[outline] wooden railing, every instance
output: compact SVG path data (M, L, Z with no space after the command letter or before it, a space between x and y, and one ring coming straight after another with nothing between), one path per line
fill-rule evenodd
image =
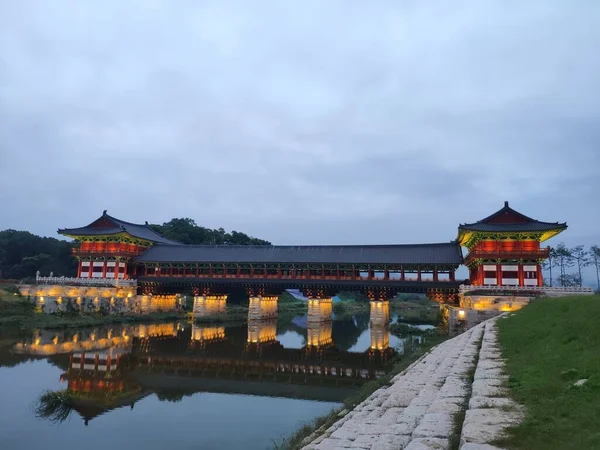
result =
M285 275L261 274L234 274L212 273L214 274L202 273L197 274L193 273L183 274L162 272L158 274L154 273L148 273L143 277L168 278L195 278L218 279L247 279L254 280L258 279L287 280L326 280L349 281L353 280L366 281L366 280L373 281L387 282L391 281L404 282L415 282L419 281L426 282L455 283L456 281L449 278L441 278L435 279L430 276L423 276L420 281L417 276L406 276L405 278L393 277L386 278L384 277L352 276L346 276L342 275L338 276L326 275L327 276L315 275L295 275L289 274ZM139 272L137 276L142 276Z

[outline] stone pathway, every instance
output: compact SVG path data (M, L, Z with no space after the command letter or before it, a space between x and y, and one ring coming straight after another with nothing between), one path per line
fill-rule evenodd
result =
M523 418L522 409L518 404L508 397L508 392L505 387L509 377L503 373L504 365L497 342L497 333L496 319L485 322L485 330L481 348L472 386L472 392L462 429L460 450L494 450L499 448L488 444L503 436L507 428L520 422Z
M392 384L376 391L354 409L326 430L320 430L305 440L303 450L329 450L350 448L376 450L448 450L455 425L455 416L468 407L461 436L461 450L492 449L496 447L479 445L491 441L503 431L506 424L518 420L518 414L507 410L516 407L504 395L504 389L500 386L504 381L496 341L495 318L473 328L458 336L439 345L392 379ZM470 383L478 356L480 360L475 371L475 383ZM505 422L506 414L512 414L509 421Z

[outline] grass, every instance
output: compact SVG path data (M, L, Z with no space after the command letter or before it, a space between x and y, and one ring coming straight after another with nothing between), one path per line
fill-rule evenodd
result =
M370 311L370 303L367 301L346 300L333 303L332 309L338 319L343 318L350 317L356 314L367 313Z
M426 324L436 325L439 321L439 304L432 302L427 299L422 300L394 300L390 302L390 313L399 315L399 320L405 323Z
M195 323L200 324L214 323L217 324L238 324L247 321L248 315L248 308L240 305L226 305L226 312L218 314L213 314L201 317L197 317L193 319Z
M503 447L532 450L583 449L600 449L600 296L572 296L565 298L549 298L537 300L510 317L498 321L500 343L503 355L507 360L506 369L509 376L509 386L516 401L524 405L526 413L524 421L510 431L510 437L497 443ZM581 379L589 379L582 387L573 387L574 382Z
M364 384L358 392L344 401L343 408L331 411L328 415L316 418L312 422L305 424L290 436L273 443L273 448L277 450L300 450L302 441L319 429L326 430L344 415L339 412L351 410L377 390L382 387L390 385L393 377L404 370L417 359L428 352L435 346L447 339L447 336L435 335L426 337L422 345L412 348L406 348L405 354L397 359L392 368L387 374L379 378Z

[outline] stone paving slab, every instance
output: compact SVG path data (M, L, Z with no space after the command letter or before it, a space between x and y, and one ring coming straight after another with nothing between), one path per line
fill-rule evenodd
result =
M454 418L468 402L461 435L461 450L503 450L490 444L503 435L508 427L522 421L522 411L519 405L507 397L506 376L503 371L504 361L497 343L497 331L494 318L477 326L454 338L440 344L392 379L392 384L378 390L307 445L304 450L356 449L373 450L448 450L454 426ZM474 382L470 384L470 374L474 370Z
M304 447L305 450L322 450L351 448L371 450L396 450L403 449L416 450L447 449L454 422L454 416L467 401L470 393L470 386L466 379L468 374L473 368L478 346L484 334L484 324L480 324L468 331L433 348L430 352L411 364L407 369L392 378L392 384L376 391L343 418L330 427L320 436Z
M508 428L520 422L523 417L522 408L508 397L508 390L506 386L508 378L504 373L504 363L498 344L498 335L496 323L497 317L485 322L485 330L481 349L472 387L471 396L462 429L460 450L503 450L491 444L505 435Z

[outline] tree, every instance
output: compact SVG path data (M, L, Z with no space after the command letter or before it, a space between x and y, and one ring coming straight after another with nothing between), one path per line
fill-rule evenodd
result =
M553 281L552 270L554 263L555 254L555 250L553 247L549 247L549 254L548 258L544 261L543 260L542 267L543 269L548 271L549 273L549 279L548 286L552 287L553 285Z
M52 271L58 276L76 276L77 262L72 254L73 243L53 238L41 237L28 232L8 229L0 232L0 272L3 278L19 279L34 276L37 270L45 273Z
M590 249L590 260L591 264L595 266L597 278L597 289L599 293L600 291L600 247L597 245L593 245Z
M585 249L583 245L579 245L574 247L570 251L571 257L573 261L577 268L577 272L579 281L579 286L582 287L582 269L590 265L590 261L588 252Z
M222 228L216 229L210 229L197 225L193 219L187 218L174 218L167 222L160 225L155 224L151 225L153 229L167 238L184 244L201 245L272 245L268 241L248 236L244 233L233 231L229 233Z
M558 278L559 285L565 287L562 283L566 281L567 269L573 266L573 260L570 249L565 246L564 243L560 243L555 249L554 262L555 267L558 267L560 274Z
M561 287L580 287L582 283L581 277L577 273L573 273L571 274L560 275L558 280Z

